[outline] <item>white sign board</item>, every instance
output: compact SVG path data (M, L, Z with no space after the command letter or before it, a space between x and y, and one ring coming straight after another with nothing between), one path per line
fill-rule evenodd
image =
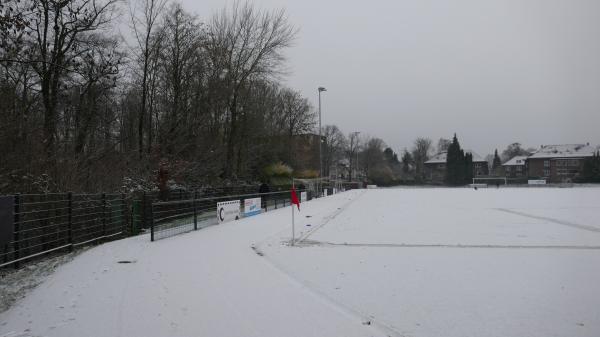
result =
M307 192L305 191L300 193L300 202L302 203L307 201Z
M367 189L376 189L377 187L377 185L367 185Z
M528 184L531 185L544 185L546 184L546 180L542 180L544 179L540 180L528 180Z
M338 192L337 188L333 188L333 194L337 194Z
M217 204L217 215L218 223L222 223L230 221L240 219L240 200L235 200L231 201L219 202Z
M247 217L262 213L261 212L261 198L253 198L249 199L245 199L244 202L244 216Z

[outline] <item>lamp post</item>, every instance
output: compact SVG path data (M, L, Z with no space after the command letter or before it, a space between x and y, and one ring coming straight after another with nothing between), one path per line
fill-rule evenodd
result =
M354 173L355 179L359 180L358 179L358 146L359 142L358 135L361 133L358 131L356 131L352 133L356 138L355 137L356 142L355 146L356 154L356 159L354 169L355 172ZM352 160L352 158L349 159Z
M323 172L322 171L322 139L321 110L321 92L327 91L328 90L324 87L318 87L319 110L319 174L318 193L319 197L321 196L321 192L322 176Z

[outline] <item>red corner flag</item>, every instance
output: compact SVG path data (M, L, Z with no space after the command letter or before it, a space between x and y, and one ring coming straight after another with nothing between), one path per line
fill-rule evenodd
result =
M300 209L300 202L296 193L296 191L295 186L292 186L291 195L291 202L292 204L296 204L298 208L299 211Z

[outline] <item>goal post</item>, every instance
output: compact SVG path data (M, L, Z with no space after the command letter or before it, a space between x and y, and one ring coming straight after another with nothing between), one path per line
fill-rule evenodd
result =
M508 185L508 182L506 177L474 177L472 183L472 185Z

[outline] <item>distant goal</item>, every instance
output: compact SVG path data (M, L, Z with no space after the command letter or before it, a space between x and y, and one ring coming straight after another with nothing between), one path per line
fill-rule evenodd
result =
M473 179L471 186L472 187L488 187L488 185L497 186L503 185L504 186L508 185L508 182L506 177L478 177Z

